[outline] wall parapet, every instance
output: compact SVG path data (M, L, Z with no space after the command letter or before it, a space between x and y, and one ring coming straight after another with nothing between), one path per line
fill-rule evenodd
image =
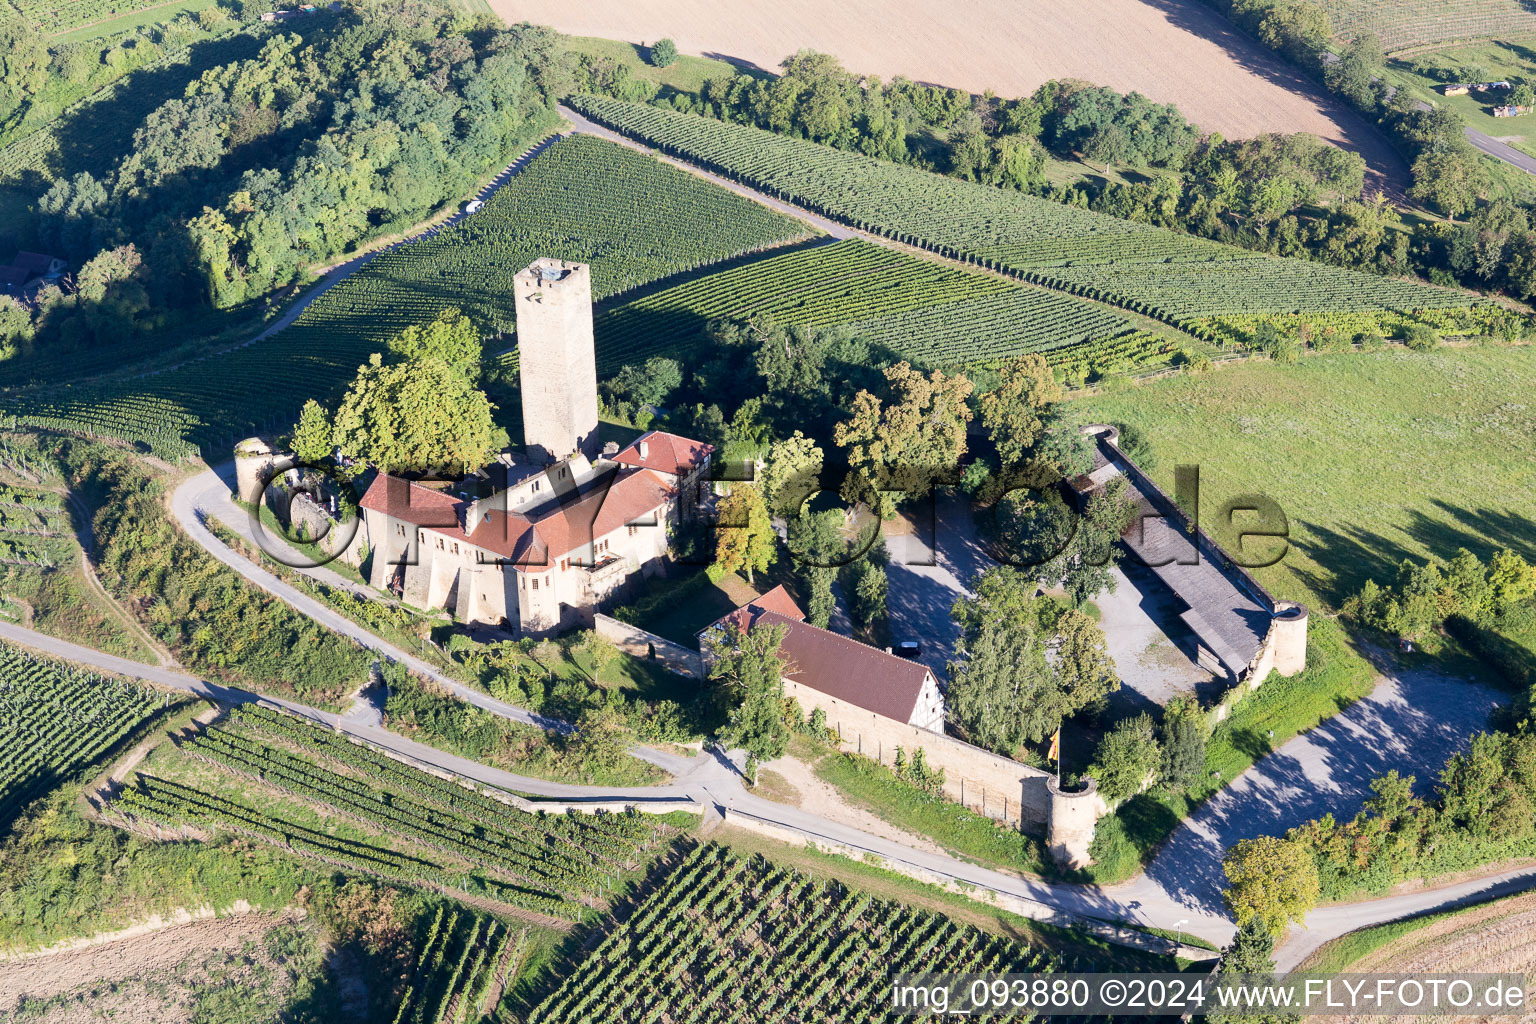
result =
M594 613L594 628L598 635L608 640L625 653L642 660L654 659L676 674L698 679L705 677L702 655L698 652L637 627L601 613Z

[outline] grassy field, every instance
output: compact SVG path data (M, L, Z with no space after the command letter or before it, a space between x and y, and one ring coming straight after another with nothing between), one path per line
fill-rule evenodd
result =
M145 26L165 23L184 13L195 14L202 9L216 6L219 0L171 0L165 3L154 3L114 16L99 16L79 25L51 34L49 41L53 46L69 42L78 42L109 37Z
M965 860L1008 871L1039 875L1048 873L1041 839L999 824L944 797L924 793L867 758L825 749L813 763L817 776L843 793L853 805L869 810L878 817L911 832L931 838L951 854Z
M1536 415L1529 397L1536 386L1536 347L1475 346L1421 354L1394 347L1371 353L1342 353L1311 357L1289 367L1259 360L1233 364L1205 376L1179 376L1074 401L1073 412L1084 421L1127 424L1147 439L1158 458L1154 477L1170 487L1175 464L1200 466L1202 524L1234 552L1231 526L1217 521L1223 502L1256 491L1278 501L1288 520L1290 546L1278 564L1253 571L1278 596L1334 609L1369 578L1390 577L1404 558L1449 557L1462 545L1485 557L1503 545L1536 556L1531 496L1536 493L1536 465L1529 456Z
M1389 61L1389 72L1421 98L1454 109L1464 117L1468 126L1495 137L1530 136L1536 132L1536 113L1509 118L1495 118L1492 114L1493 106L1506 102L1507 93L1501 91L1477 92L1456 96L1444 96L1443 85L1448 82L1498 81L1536 81L1536 37L1526 37L1470 42L1402 55Z
M729 78L744 71L757 74L765 78L769 76L754 69L737 66L723 60L681 54L673 65L665 68L655 67L647 61L648 47L637 43L585 36L570 36L565 39L569 51L592 58L604 58L628 67L632 78L654 83L664 90L670 89L679 92L697 92L706 80L714 78Z

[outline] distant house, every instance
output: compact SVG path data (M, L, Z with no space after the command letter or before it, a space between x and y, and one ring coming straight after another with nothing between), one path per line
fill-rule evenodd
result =
M68 265L65 260L46 254L22 250L17 252L8 265L0 266L0 285L7 294L18 295L35 284L56 282L62 277Z
M1515 105L1501 105L1493 108L1493 116L1498 117L1510 117L1522 115L1529 112L1532 108L1528 107Z
M782 626L787 631L778 650L786 663L783 676L785 696L796 700L803 708L824 710L829 723L845 723L853 729L859 721L867 726L882 721L942 734L944 729L944 702L931 669L806 622L803 614L781 585L725 616L706 629L704 633L732 624L747 630L763 625Z

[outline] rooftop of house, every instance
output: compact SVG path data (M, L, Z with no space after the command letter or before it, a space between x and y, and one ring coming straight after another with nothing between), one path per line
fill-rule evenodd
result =
M1124 536L1126 545L1189 607L1181 616L1202 643L1224 663L1234 676L1242 675L1267 636L1272 616L1269 596L1239 568L1223 564L1231 559L1202 534L1190 533L1187 515L1139 469L1106 435L1095 438L1095 462L1090 473L1071 481L1081 493L1105 484L1116 475L1126 478L1129 496L1139 505L1139 514Z
M749 629L763 613L772 612L801 622L806 617L782 584L755 599L737 608L712 624L706 630L717 626L734 625L741 629Z
M841 635L773 611L765 611L755 617L754 628L765 625L785 627L786 632L779 649L786 663L786 678L853 705L903 723L911 720L926 682L932 677L929 669L920 663L900 658Z
M35 276L47 274L57 258L51 255L23 250L17 252L10 265L16 268L24 270Z
M752 628L764 625L784 627L786 633L778 649L786 664L784 674L786 678L858 707L904 723L911 720L924 686L931 677L929 669L920 663L903 659L845 636L811 625L781 585L714 622L708 630L731 624Z
M715 448L711 445L659 430L650 430L613 455L613 460L622 465L637 466L676 476L686 475L704 463Z
M663 527L646 519L676 495L675 481L649 469L610 464L605 472L592 475L529 514L497 507L487 501L475 501L386 474L378 474L360 501L361 506L487 551L525 571L537 571L562 558L584 554L594 541L626 525Z

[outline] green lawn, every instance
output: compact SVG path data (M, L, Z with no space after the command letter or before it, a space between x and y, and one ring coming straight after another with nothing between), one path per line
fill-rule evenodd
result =
M697 92L706 80L713 78L726 78L745 72L766 78L767 74L747 68L739 68L724 61L681 54L674 64L666 68L656 67L647 62L648 47L637 43L591 37L570 36L565 39L567 48L573 52L592 57L605 57L628 66L632 77L655 83L664 88L669 87L678 92Z
M1391 60L1388 66L1389 79L1406 86L1421 99L1450 107L1462 115L1469 127L1496 137L1517 136L1536 136L1536 113L1509 118L1497 118L1492 115L1493 106L1505 103L1508 94L1501 91L1477 92L1456 96L1444 96L1443 88L1447 81L1461 82L1506 80L1517 83L1522 80L1536 81L1536 38L1518 38L1503 40L1486 40L1442 47ZM1484 77L1472 78L1480 68Z
M735 574L727 574L717 583L712 583L702 568L691 575L663 581L650 581L638 601L620 610L617 617L690 649L696 647L698 632L724 615L759 596L759 590Z
M894 776L891 771L860 755L833 752L825 754L814 764L817 776L837 788L855 805L867 809L881 819L932 840L952 854L977 864L1038 876L1047 872L1041 840L971 811L944 797L928 794Z
M1145 437L1158 458L1153 476L1169 487L1177 463L1199 465L1201 523L1234 551L1232 530L1217 520L1225 499L1257 491L1276 500L1288 518L1290 545L1280 563L1254 572L1278 596L1334 609L1369 578L1390 578L1403 558L1449 557L1462 545L1485 557L1503 545L1536 557L1536 462L1529 453L1536 430L1536 348L1487 345L1416 353L1395 346L1372 353L1345 352L1306 358L1291 367L1260 360L1231 364L1204 376L1178 376L1073 401L1072 411L1081 421L1129 424ZM1256 553L1273 542L1258 540L1249 545Z

